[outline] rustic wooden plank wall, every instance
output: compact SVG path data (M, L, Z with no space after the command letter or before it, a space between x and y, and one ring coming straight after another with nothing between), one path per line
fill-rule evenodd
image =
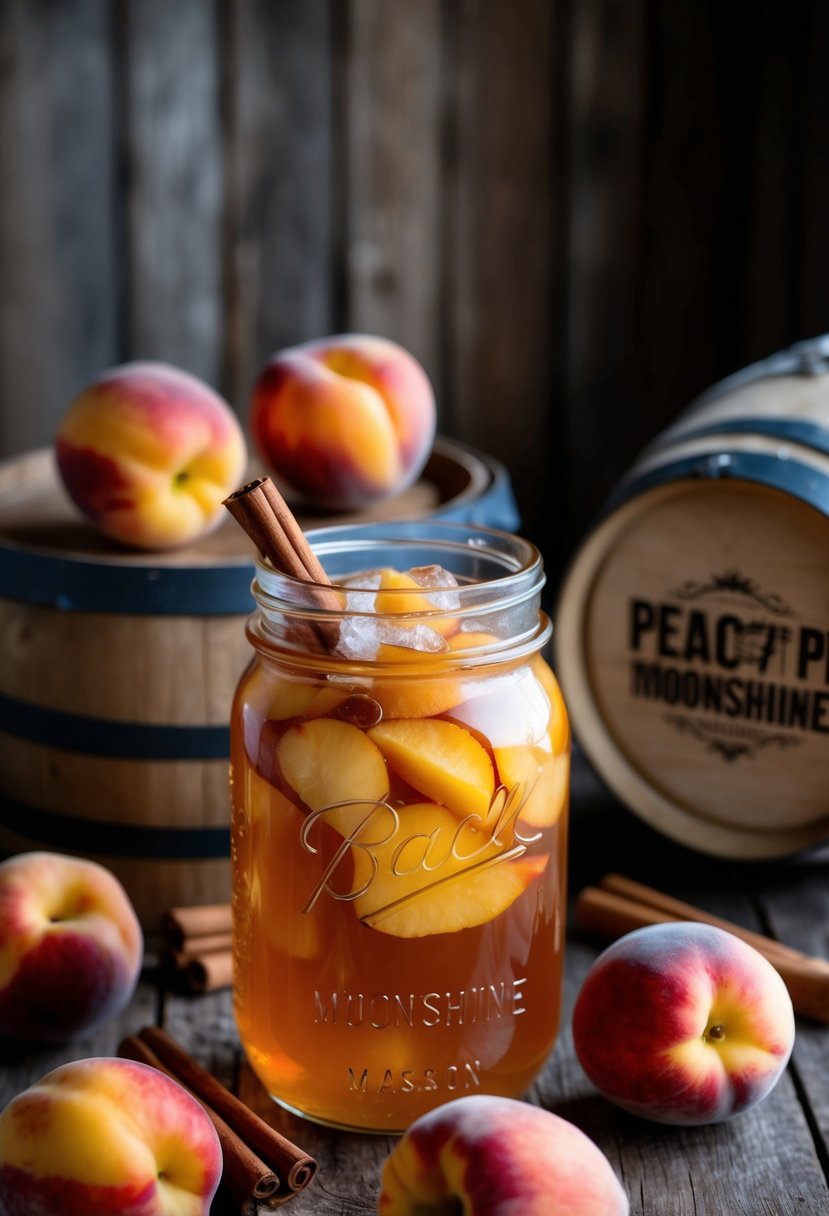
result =
M528 533L542 545L553 580L635 453L698 391L722 375L791 341L829 329L827 254L829 76L823 66L829 13L819 0L550 0L140 0L4 0L0 16L0 457L46 443L71 396L102 367L133 357L158 357L186 366L222 389L244 420L252 377L269 350L346 327L383 333L404 343L422 360L437 387L441 431L499 456L509 467Z

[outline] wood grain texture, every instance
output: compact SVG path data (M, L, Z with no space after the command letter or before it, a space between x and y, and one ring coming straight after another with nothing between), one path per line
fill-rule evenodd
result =
M557 202L552 198L551 131L549 96L554 9L542 0L525 0L506 6L495 0L465 0L452 7L449 54L452 158L448 175L446 262L447 385L450 408L447 424L477 446L499 454L511 472L527 534L550 533L541 521L550 488L547 478L551 407L550 315L551 229Z
M264 358L277 349L330 332L334 323L332 300L332 194L334 187L332 136L332 57L329 7L318 0L281 0L277 6L266 0L243 0L229 7L224 28L228 98L228 213L226 227L228 284L224 376L227 393L244 418L251 387Z
M569 163L566 178L568 224L566 338L564 350L567 406L562 418L562 469L568 514L575 527L566 534L566 546L573 546L585 524L599 512L618 474L619 457L631 459L647 437L648 420L628 407L636 379L637 300L642 274L643 242L642 128L646 109L644 64L646 7L643 2L623 3L618 0L592 0L574 6L570 39L567 122Z
M764 919L777 937L796 947L829 960L829 922L825 905L826 893L829 889L829 855L825 849L807 858L791 874L783 872L759 894L758 900ZM829 1093L824 1082L829 1068L829 1034L817 1024L803 1021L798 1027L792 1066L795 1082L814 1119L822 1149L822 1159L826 1167L826 1147L829 1143Z
M344 181L346 325L351 330L379 334L403 343L425 366L441 403L440 319L442 212L441 180L442 80L441 10L439 0L422 0L417 4L377 4L375 0L351 0L346 21L343 73L343 151L346 168Z
M826 283L821 268L829 257L827 249L826 201L829 196L829 164L826 157L814 151L822 146L829 119L829 78L818 49L829 37L829 8L821 4L812 4L805 27L805 48L803 54L803 81L799 107L794 116L800 161L795 195L800 209L795 226L797 242L793 251L793 262L797 269L795 326L798 334L812 335L824 332L827 325Z
M145 0L127 5L124 53L124 76L127 189L127 355L132 358L155 358L175 363L218 388L220 382L223 316L221 231L225 183L219 90L221 68L215 6L198 0L184 0L171 6L162 0Z
M115 145L110 9L104 0L69 0L60 6L44 0L11 0L0 7L0 176L4 182L0 210L0 264L4 285L0 301L0 451L11 454L51 440L55 426L75 393L93 376L116 360L118 275L116 265L117 202L113 188Z

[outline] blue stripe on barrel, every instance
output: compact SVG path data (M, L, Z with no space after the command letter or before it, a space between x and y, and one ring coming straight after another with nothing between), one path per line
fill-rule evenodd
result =
M229 827L163 827L96 820L42 810L5 797L0 806L0 823L7 830L24 837L37 840L40 848L64 849L75 853L79 850L109 857L129 857L158 860L228 860L230 844Z
M254 570L253 561L221 566L171 567L102 563L63 557L46 551L26 550L7 545L2 548L0 567L0 597L66 611L122 614L212 616L250 613L253 606L250 588Z
M756 483L784 491L829 515L829 476L810 466L794 459L740 451L729 452L726 446L721 452L696 454L679 459L670 460L637 474L635 468L632 475L617 486L608 503L608 509L613 509L648 489L684 478L709 479L734 478Z
M77 714L33 704L0 693L0 730L27 741L73 751L80 754L144 760L200 760L225 759L229 757L229 725L183 725L125 722Z
M653 442L651 450L668 447L677 443L717 434L759 434L802 445L829 456L829 428L800 418L746 416L717 421L708 421L697 426L673 427Z

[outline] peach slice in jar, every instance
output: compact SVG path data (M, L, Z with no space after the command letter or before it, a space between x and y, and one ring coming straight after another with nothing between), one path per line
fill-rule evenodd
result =
M444 714L463 699L463 686L455 671L441 671L435 662L403 647L382 645L377 654L378 663L387 664L388 676L380 676L368 690L379 705L387 719L405 719L409 717L431 717L436 714Z
M323 820L343 835L348 835L360 815L366 816L387 798L389 787L388 773L382 753L365 733L351 723L329 718L319 718L295 724L287 730L276 745L276 756L283 778L310 812L325 812Z
M569 761L566 755L555 756L542 748L534 746L515 746L492 749L501 783L508 790L518 790L516 795L520 820L536 827L550 827L558 820L566 802L569 785Z
M492 762L485 748L463 727L440 719L412 718L384 721L368 732L371 741L377 745L391 768L415 789L462 817L473 814L483 820L487 817L495 787L495 777Z
M456 617L447 615L448 605L457 601L450 601L451 589L448 585L445 589L425 587L411 574L384 567L380 573L380 579L373 610L379 615L398 615L417 616L424 613L430 614L423 622L445 638L457 632L459 622Z
M450 650L482 649L502 644L502 640L496 635L489 632L468 630L460 630L448 639Z
M377 663L386 666L389 675L377 677L366 691L379 703L385 717L390 719L425 718L445 712L464 698L463 685L456 669L442 670L443 661L405 647L381 643L377 653Z
M245 703L249 713L257 714L263 719L281 721L300 716L318 695L318 688L303 681L293 679L262 662L252 667L244 689Z
M446 713L466 698L472 685L485 683L480 675L466 674L451 657L453 653L498 644L501 640L489 633L459 631L446 639L447 649L434 659L414 648L383 642L378 646L376 660L390 668L389 676L376 679L370 692L382 707L385 717L395 719L432 717Z
M398 811L398 828L390 838L377 846L358 850L355 859L354 890L362 892L354 899L355 914L369 927L397 937L412 938L455 932L487 923L507 910L545 869L549 855L526 855L522 845L507 847L506 843L467 821L460 820L444 807L431 802L405 806Z
M539 656L534 660L532 669L550 702L550 716L549 733L554 753L558 754L567 750L570 740L569 719L557 679L543 657Z
M303 868L303 890L293 899L285 888L283 861L286 855L296 845L304 818L302 812L280 791L271 785L251 769L245 771L243 798L248 814L252 836L251 877L250 900L265 929L267 941L272 948L291 957L309 959L320 954L323 943L320 915L304 915L301 910L307 894L305 887L319 881L323 875L324 865L322 859L311 856ZM281 883L278 914L273 906L273 899L270 888L275 883Z

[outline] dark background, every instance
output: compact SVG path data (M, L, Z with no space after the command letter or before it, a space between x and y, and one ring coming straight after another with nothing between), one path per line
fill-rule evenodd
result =
M755 358L829 328L829 71L829 4L815 0L1 0L0 28L0 457L50 443L58 419L75 392L108 365L141 356L169 360L207 379L226 395L245 421L252 377L267 353L296 341L349 329L380 333L400 341L422 360L438 392L440 430L502 459L509 469L527 533L542 546L553 584L613 485L640 449L702 388Z

